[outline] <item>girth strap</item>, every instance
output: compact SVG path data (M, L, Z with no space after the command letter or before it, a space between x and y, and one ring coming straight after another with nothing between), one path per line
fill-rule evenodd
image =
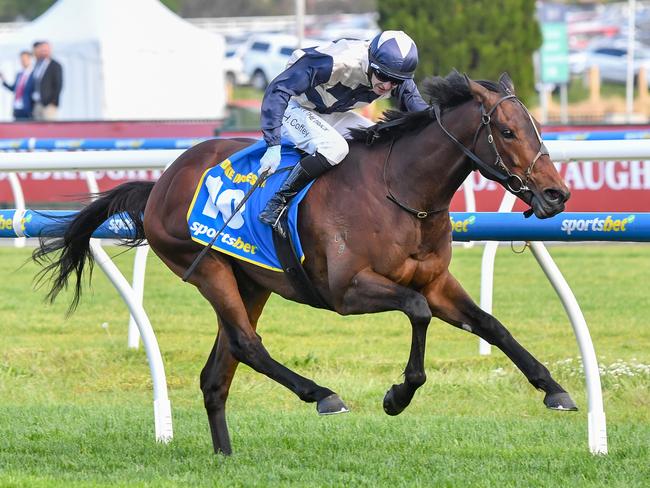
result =
M284 211L279 220L279 225L283 226L285 230L282 234L276 231L272 232L275 249L279 260L286 276L288 280L298 295L307 303L316 307L328 310L333 310L325 301L316 288L305 271L299 258L296 253L295 248L288 225L288 212Z
M415 216L420 219L424 219L433 214L442 212L443 210L447 210L447 208L439 210L425 211L418 210L411 207L399 201L390 191L388 188L388 195L386 195L386 198L398 205L401 208L409 213L413 214Z

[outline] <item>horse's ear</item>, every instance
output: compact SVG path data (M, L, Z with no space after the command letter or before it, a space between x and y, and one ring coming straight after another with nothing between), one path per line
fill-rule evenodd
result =
M514 95L515 91L513 82L507 72L503 72L505 73L502 73L498 81L507 94L511 94Z
M472 80L465 73L464 75L465 79L468 85L470 92L475 99L479 101L485 105L489 105L489 98L490 100L489 90L484 87L480 84Z

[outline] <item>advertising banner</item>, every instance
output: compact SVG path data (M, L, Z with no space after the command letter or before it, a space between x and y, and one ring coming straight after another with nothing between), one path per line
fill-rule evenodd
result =
M650 160L646 161L607 161L575 162L557 164L560 173L564 178L571 192L571 197L567 205L567 210L577 212L600 211L623 212L650 212ZM28 205L52 202L78 202L88 191L83 172L73 171L53 171L51 172L19 172L18 176ZM496 211L505 193L502 187L474 172L472 176L475 190L476 205L477 211ZM109 170L94 172L102 192L128 180L155 181L163 170ZM13 207L13 197L6 173L0 173L0 206ZM464 193L462 187L453 199L451 210L456 211L466 211ZM517 200L516 210L526 210L526 205ZM408 195L402 195L403 200L408 201Z

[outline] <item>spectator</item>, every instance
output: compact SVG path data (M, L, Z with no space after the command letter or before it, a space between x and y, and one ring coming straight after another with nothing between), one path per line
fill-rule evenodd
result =
M8 84L1 72L0 79L5 87L14 92L13 115L15 120L28 120L32 118L32 107L33 109L32 99L33 84L32 57L30 51L22 51L19 56L22 69L17 75L13 84Z
M51 58L51 49L50 44L46 41L36 41L33 46L36 62L33 73L34 83L34 89L32 94L32 98L34 102L34 118L37 120L56 120L58 112L59 98L63 82L62 66L55 60Z

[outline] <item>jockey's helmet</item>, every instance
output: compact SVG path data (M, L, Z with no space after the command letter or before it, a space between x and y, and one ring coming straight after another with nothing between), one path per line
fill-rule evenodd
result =
M377 72L385 78L403 81L407 79L412 79L418 62L418 55L417 48L414 42L407 34L402 31L385 31L377 35L371 42L368 51L369 56L370 68Z

